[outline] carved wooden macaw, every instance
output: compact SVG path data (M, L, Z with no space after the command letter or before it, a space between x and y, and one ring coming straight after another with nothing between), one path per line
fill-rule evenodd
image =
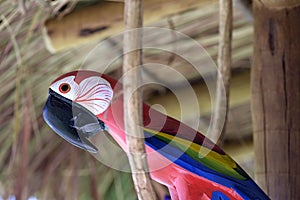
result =
M226 200L232 199L237 200L241 199L258 200L270 199L265 194L237 163L221 149L200 133L180 122L155 110L144 104L143 109L144 130L146 149L148 156L148 160L151 177L155 180L168 187L172 200L197 200L201 199ZM43 111L44 118L48 125L59 135L72 144L93 153L97 152L97 149L87 138L96 134L103 130L108 130L111 135L125 152L127 149L123 118L123 104L122 85L115 80L105 75L91 71L74 71L61 76L52 83L49 90L49 96Z

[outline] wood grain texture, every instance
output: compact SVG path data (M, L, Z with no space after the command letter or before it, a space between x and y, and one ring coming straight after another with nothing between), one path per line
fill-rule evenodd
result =
M217 142L221 147L223 143L223 138L225 133L229 101L230 82L231 72L231 60L232 26L233 13L232 4L232 0L219 0L220 7L219 12L219 41L218 60L217 58L218 66L217 84L216 91L216 100L214 113L212 133L211 137L213 141Z
M300 6L290 8L274 9L267 7L259 1L254 1L254 60L252 68L252 101L254 138L256 155L256 177L258 182L265 190L270 195L271 199L300 199L300 192L298 188L300 184L300 122L300 52Z
M142 32L135 29L143 27L143 0L125 0L125 24L124 45L123 76L124 75L123 83L124 85L123 89L124 95L124 121L126 136L126 140L128 147L128 151L127 155L129 160L134 184L137 195L140 200L147 200L156 199L155 193L152 185L147 162L147 156L145 150L142 114L142 98L141 91L139 87L141 80L142 49Z
M274 8L282 8L293 7L299 5L300 5L300 1L298 0L253 0L256 1L260 1L266 6Z

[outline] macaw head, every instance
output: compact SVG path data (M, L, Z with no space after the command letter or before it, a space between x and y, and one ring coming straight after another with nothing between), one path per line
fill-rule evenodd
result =
M106 111L109 107L113 97L113 91L112 87L116 84L114 80L99 73L90 71L74 71L63 75L58 78L50 85L48 98L43 110L43 116L47 124L60 136L72 144L80 148L85 149L96 154L97 149L87 138L99 132L105 128L104 123L96 117Z

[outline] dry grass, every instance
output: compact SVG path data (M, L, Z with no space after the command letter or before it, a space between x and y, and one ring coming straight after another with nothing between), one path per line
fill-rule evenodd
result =
M43 106L47 97L48 84L61 73L72 70L78 64L70 60L74 54L74 50L66 51L58 54L52 55L46 51L42 37L42 23L49 13L47 9L33 2L30 3L25 16L21 15L18 10L18 5L13 1L0 1L0 38L0 78L1 82L0 99L0 164L1 168L0 175L0 196L5 197L16 194L17 199L25 199L29 196L35 195L41 199L117 199L121 196L125 199L136 199L130 174L122 173L111 169L98 162L88 154L68 144L50 130L45 124L41 115Z

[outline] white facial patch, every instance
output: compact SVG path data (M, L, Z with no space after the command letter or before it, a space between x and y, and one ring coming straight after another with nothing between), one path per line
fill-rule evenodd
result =
M63 96L83 106L96 115L103 113L109 106L112 100L113 96L113 91L108 81L102 78L97 76L93 76L85 79L81 81L79 85L74 81L75 76L70 76L62 79L52 84L50 88L54 91ZM70 88L67 87L70 86Z
M74 81L75 76L68 76L70 77L66 77L54 83L50 86L50 90L51 89L57 93L63 96L68 99L73 101L76 97L78 92L78 86ZM60 88L61 88L63 84L69 84L70 86L70 90L67 92L62 92Z
M79 85L78 95L77 96L74 100L76 102L84 106L89 110L96 115L103 113L109 106L112 100L113 96L113 91L108 81L104 80L105 79L98 77L94 76L83 80Z

